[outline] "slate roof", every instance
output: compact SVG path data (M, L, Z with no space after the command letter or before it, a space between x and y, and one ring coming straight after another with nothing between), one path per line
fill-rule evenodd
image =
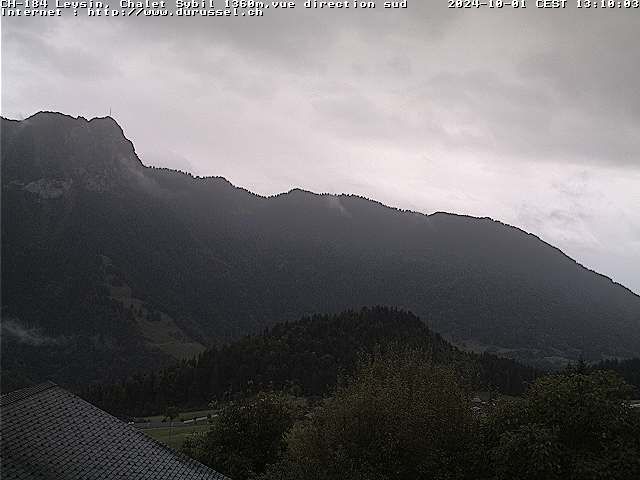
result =
M76 480L85 479L116 479L230 480L225 476L169 448L53 383L50 382L9 393L0 397L1 463L0 474L3 480L26 479Z

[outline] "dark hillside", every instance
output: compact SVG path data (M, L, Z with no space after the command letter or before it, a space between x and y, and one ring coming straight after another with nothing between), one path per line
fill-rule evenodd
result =
M537 237L494 220L441 213L426 215L394 209L373 201L349 195L322 195L296 190L266 199L234 186L222 178L200 178L170 170L144 167L116 122L110 118L88 120L44 112L19 122L2 119L2 315L13 322L3 332L3 382L10 386L50 378L67 386L122 376L145 366L171 363L274 324L321 312L333 313L376 303L414 310L429 326L457 344L492 351L539 365L561 365L571 360L637 356L640 351L640 298L622 286L583 267Z
M497 390L510 395L521 394L525 388L537 375L536 371L512 361L485 354L480 356L459 351L427 328L419 318L410 313L382 307L375 307L333 315L315 316L273 326L261 335L249 336L221 348L207 350L193 359L157 372L134 376L125 382L111 385L97 384L85 391L86 398L113 414L138 416L160 413L170 404L182 409L206 407L211 400L227 400L273 389L287 391L296 395L321 396L331 393L341 373L350 373L361 355L391 348L406 347L426 352L435 363L455 366L464 377L469 388Z

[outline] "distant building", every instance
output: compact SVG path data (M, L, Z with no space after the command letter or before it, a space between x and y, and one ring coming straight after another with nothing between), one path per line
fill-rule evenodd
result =
M476 393L472 396L472 400L471 400L473 404L486 404L493 400L493 396L491 392L487 391L481 391L477 392L474 392Z
M3 480L28 479L75 480L83 479L216 480L230 480L223 475L161 444L130 425L126 424L53 383L50 382L9 393L0 397L1 463L1 476Z

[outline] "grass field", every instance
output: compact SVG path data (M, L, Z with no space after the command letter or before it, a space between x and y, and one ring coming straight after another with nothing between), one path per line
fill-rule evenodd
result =
M175 450L179 450L187 437L194 434L205 433L209 430L209 425L207 424L187 426L182 425L177 422L172 428L160 428L148 429L142 430L145 434L165 444Z
M209 414L213 415L217 412L214 410L209 410L201 410L197 411L181 412L179 415L180 420L183 421L192 419L197 418L205 417ZM156 416L142 417L146 420L150 422L159 422L166 418L164 415L154 415ZM176 419L176 423L178 423L178 419Z

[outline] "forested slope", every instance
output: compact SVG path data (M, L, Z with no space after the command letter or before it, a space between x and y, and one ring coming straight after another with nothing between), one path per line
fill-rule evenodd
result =
M139 416L161 413L170 405L182 409L206 407L212 400L228 400L270 390L284 391L299 396L327 396L334 389L340 375L350 374L358 359L364 355L391 350L413 349L425 353L434 363L450 366L457 369L469 389L493 390L512 395L522 394L525 388L539 373L514 361L487 354L479 355L462 352L428 329L419 318L408 312L382 307L374 307L332 315L319 315L276 325L259 335L249 336L218 349L214 348L176 366L135 376L126 381L115 384L94 384L83 393L91 402L114 414Z
M117 123L111 118L87 120L44 111L20 122L2 119L2 308L3 322L3 383L9 388L48 377L68 386L117 378L139 369L171 363L274 324L317 313L329 313L376 304L402 307L415 312L432 328L458 344L469 344L543 366L583 358L631 357L640 352L640 296L585 268L533 235L493 220L440 213L426 215L394 209L364 198L347 195L319 195L297 189L268 199L234 186L222 178L201 178L175 171L145 167Z

